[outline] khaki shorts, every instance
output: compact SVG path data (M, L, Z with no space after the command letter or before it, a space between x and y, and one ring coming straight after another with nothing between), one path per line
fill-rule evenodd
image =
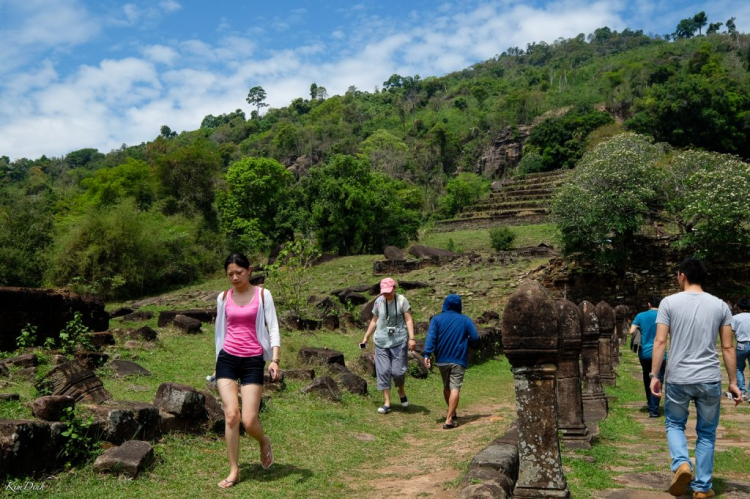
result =
M465 369L463 366L453 363L439 365L438 367L442 377L444 389L455 390L460 390L463 383Z

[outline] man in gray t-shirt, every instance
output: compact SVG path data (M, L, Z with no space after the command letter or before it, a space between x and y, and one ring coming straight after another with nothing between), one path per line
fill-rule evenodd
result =
M670 339L670 359L667 367L665 393L665 423L674 476L668 492L674 496L682 496L690 483L695 499L713 497L711 478L713 469L714 451L721 401L721 373L716 344L717 336L720 336L723 357L729 380L729 389L737 405L742 401L737 382L731 324L732 316L727 304L702 290L707 275L706 268L700 260L689 258L681 263L677 276L681 292L665 298L660 304L656 320L657 328L652 354L651 391L656 396L662 396L661 383L658 376L668 335ZM693 468L688 452L685 430L691 399L695 405L697 414L695 464L695 476L693 480Z

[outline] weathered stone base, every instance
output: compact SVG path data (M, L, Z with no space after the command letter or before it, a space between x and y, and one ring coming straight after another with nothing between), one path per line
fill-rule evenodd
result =
M583 394L584 421L589 422L598 422L603 420L607 417L608 411L608 403L606 397L596 398L590 398Z

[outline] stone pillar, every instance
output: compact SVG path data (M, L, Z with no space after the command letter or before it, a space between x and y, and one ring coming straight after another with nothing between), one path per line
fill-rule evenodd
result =
M505 308L502 319L503 342L505 353L512 367L516 394L517 422L519 438L519 476L514 489L513 497L556 498L567 498L571 497L562 469L558 436L556 390L556 375L560 354L561 340L558 316L554 301L537 281L525 281L510 298Z
M615 376L612 364L612 338L615 322L615 317L613 309L605 301L600 301L596 306L596 312L599 322L599 366L601 383L610 386L615 386Z
M578 305L583 317L582 339L583 347L582 351L583 379L582 399L584 410L584 419L587 423L596 423L606 418L608 411L608 402L601 383L599 368L599 325L595 306L586 300Z
M576 305L566 299L557 299L556 306L559 317L563 344L562 353L558 369L558 384L557 391L558 413L558 424L563 440L567 447L577 449L590 449L591 435L584 421L579 362L582 349L582 336L581 332L582 314Z
M629 330L629 326L627 323L627 319L629 315L629 307L623 304L614 307L616 318L616 328L619 332L617 333L620 344L626 344L626 342Z

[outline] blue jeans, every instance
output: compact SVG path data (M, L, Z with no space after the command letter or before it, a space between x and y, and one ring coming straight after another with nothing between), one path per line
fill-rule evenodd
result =
M747 385L745 383L744 371L746 362L750 368L750 342L738 342L736 346L737 378L739 387L743 396L750 391L750 378Z
M652 358L639 358L640 363L642 368L643 380L648 408L650 416L659 416L659 411L660 397L657 397L652 394L650 388L650 382L651 380L649 375L652 367ZM667 361L666 359L662 362L658 378L662 384L663 383Z
M695 466L694 479L691 486L694 491L709 491L712 486L711 482L714 460L714 450L720 410L721 394L721 382L681 385L672 384L667 380L665 391L665 409L667 438L672 461L671 468L674 473L682 463L687 463L692 465L688 453L687 442L684 431L688 417L690 399L694 401L697 412L697 421L696 428L697 438L695 454Z

